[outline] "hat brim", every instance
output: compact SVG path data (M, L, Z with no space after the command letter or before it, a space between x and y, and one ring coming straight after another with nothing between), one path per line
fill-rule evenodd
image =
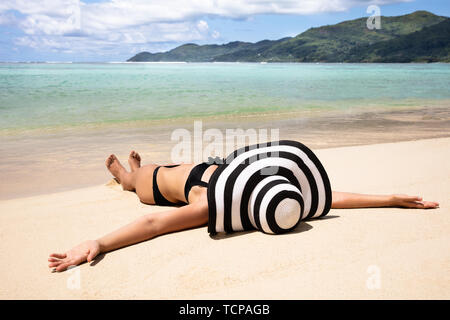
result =
M248 214L248 205L251 193L259 182L269 175L275 174L286 178L302 192L304 203L304 207L302 219L315 218L326 215L330 211L332 191L329 179L324 167L314 153L307 147L298 141L286 140L277 141L247 146L236 150L225 159L225 163L217 168L210 178L207 192L209 211L208 232L213 234L217 232L230 232L254 229Z

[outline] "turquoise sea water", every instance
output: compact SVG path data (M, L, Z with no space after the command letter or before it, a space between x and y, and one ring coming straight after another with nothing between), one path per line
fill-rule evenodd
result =
M180 64L162 63L136 63L60 64L4 63L0 65L0 131L4 133L17 130L99 124L196 116L205 116L270 111L333 110L344 110L355 107L361 108L411 106L433 101L450 99L450 64L289 64L191 63Z

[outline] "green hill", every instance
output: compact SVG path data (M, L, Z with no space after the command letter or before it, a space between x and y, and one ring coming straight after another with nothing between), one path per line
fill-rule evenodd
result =
M447 19L437 24L426 27L419 31L414 32L391 40L378 42L372 45L359 46L351 50L348 57L348 61L379 62L450 62L450 19Z
M206 45L186 44L166 52L160 53L141 52L127 61L176 61L199 62L225 61L232 62L348 62L399 62L422 61L448 61L450 37L448 35L449 18L438 16L426 11L417 11L410 14L392 17L381 16L381 29L369 30L366 25L367 18L362 18L310 29L292 38L285 38L277 40L264 40L256 43L242 42L237 41L221 45Z
M288 38L284 38L277 41L265 40L255 43L237 41L226 44L220 45L215 44L209 45L185 44L175 48L167 52L157 53L142 52L129 59L128 61L140 62L145 61L175 61L198 62L206 62L217 61L214 59L220 56L237 52L248 52L252 50L265 50L278 42L286 40Z

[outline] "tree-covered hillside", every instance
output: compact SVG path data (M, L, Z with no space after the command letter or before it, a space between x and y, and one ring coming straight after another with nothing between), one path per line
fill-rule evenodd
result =
M392 17L381 17L381 29L369 30L366 25L367 18L362 18L316 28L311 28L295 37L276 40L265 40L255 43L236 41L221 45L214 44L209 45L185 44L166 52L158 53L141 52L127 61L175 61L198 62L331 62L382 62L449 61L449 48L450 44L449 27L449 18L435 15L426 11L417 11L410 14Z

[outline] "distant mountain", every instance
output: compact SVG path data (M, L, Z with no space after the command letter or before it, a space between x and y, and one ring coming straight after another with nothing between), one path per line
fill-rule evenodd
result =
M199 45L191 43L185 44L175 48L167 52L156 53L142 52L127 60L128 61L140 62L147 61L176 61L199 62L206 62L217 61L216 58L218 57L237 52L251 52L254 50L266 50L277 43L287 40L288 38L284 38L282 39L273 41L269 40L265 40L255 43L236 41L221 45L214 44L210 45Z
M359 46L350 51L348 57L348 61L377 62L450 62L450 19L447 19L437 24L426 27L421 30L386 41L381 41L371 45Z
M438 16L426 11L417 11L410 14L393 17L381 17L381 29L369 30L366 26L367 17L343 22L333 25L311 28L295 37L276 40L265 40L255 43L236 41L221 45L207 45L185 44L166 52L156 53L142 52L126 61L175 61L198 62L340 62L422 62L441 61L450 62L450 33L449 29L450 19L446 17Z

